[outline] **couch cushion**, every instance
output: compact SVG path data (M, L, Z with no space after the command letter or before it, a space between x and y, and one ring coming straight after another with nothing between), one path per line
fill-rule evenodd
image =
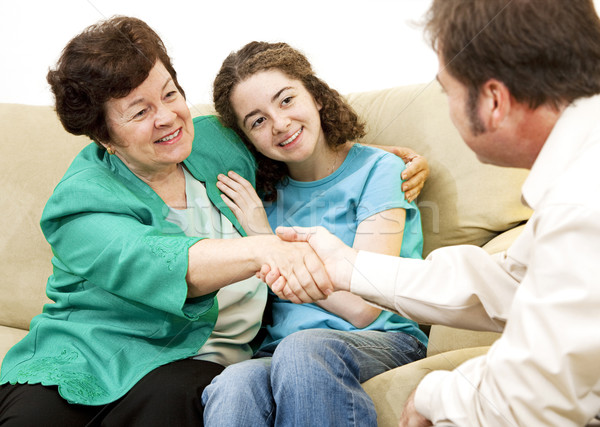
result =
M449 118L447 100L436 81L429 84L405 86L384 90L351 94L347 98L367 124L368 135L361 142L373 144L407 146L428 158L431 172L430 177L418 199L418 205L421 211L424 236L424 257L435 248L449 245L466 244L483 245L498 234L528 219L532 212L520 202L520 189L528 171L481 164L462 140Z
M8 104L0 104L0 169L2 173L2 195L0 202L0 268L2 274L0 281L0 325L28 329L31 318L40 312L44 303L49 301L45 295L46 281L51 272L51 251L42 234L39 223L43 208L53 189L76 154L89 140L83 137L75 137L65 132L51 107Z
M486 354L490 347L478 347L452 351L423 359L388 371L369 380L362 385L365 390L373 400L377 414L377 427L397 427L406 400L424 376L434 370L452 370L469 359Z

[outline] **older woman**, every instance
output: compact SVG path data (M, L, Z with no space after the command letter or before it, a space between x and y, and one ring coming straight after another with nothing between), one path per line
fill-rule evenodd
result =
M249 344L259 327L266 296L266 286L252 276L265 264L279 268L298 292L299 298L327 294L330 284L321 264L308 245L285 243L274 236L240 237L246 235L229 209L225 206L215 185L218 173L232 169L252 181L256 164L231 131L224 130L212 116L193 120L165 48L158 35L141 20L119 17L92 26L69 42L48 79L55 96L57 113L68 132L87 135L96 142L83 149L73 162L46 205L40 225L53 251L53 273L47 283L47 294L54 302L32 321L29 334L4 357L0 381L0 425L199 425L202 421L201 393L205 385L227 365L250 357Z

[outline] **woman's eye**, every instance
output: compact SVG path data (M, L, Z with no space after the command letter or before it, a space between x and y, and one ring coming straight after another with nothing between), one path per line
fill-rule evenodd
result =
M251 127L254 128L259 125L263 123L266 119L264 117L260 117L253 122L252 123Z
M142 117L146 114L147 110L148 109L143 109L136 113L133 117L133 119L137 119Z
M285 98L282 101L282 105L287 105L292 102L293 97L290 96Z
M169 92L168 92L165 97L167 98L171 98L175 96L178 92L174 90Z

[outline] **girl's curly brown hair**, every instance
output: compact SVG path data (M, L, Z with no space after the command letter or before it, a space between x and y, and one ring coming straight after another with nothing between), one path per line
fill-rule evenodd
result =
M276 185L285 180L289 173L285 163L270 159L257 151L238 125L231 101L231 94L237 85L251 76L262 71L277 69L293 79L299 80L321 107L320 114L321 125L328 144L332 148L365 135L365 125L341 95L316 76L308 60L302 53L285 43L253 42L249 43L239 50L230 54L223 63L213 83L213 99L216 110L223 124L232 129L239 135L256 158L258 166L256 181L259 194L267 201L273 201L277 199Z

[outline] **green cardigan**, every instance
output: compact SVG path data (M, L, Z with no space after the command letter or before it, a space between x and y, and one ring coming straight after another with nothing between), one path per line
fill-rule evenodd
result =
M188 248L200 239L185 236L180 228L164 219L169 209L153 190L130 171L119 159L90 143L74 160L47 203L41 219L42 230L53 251L53 273L47 283L47 296L56 303L46 305L42 313L32 320L29 334L8 352L2 364L0 383L21 383L57 385L61 396L71 403L101 405L117 400L150 371L164 364L195 355L209 337L216 321L218 309L214 294L186 300L187 286ZM245 235L236 219L223 202L215 185L218 173L234 170L254 183L255 161L234 132L222 127L214 115L194 119L195 135L192 152L184 163L195 178L205 183L211 202Z

